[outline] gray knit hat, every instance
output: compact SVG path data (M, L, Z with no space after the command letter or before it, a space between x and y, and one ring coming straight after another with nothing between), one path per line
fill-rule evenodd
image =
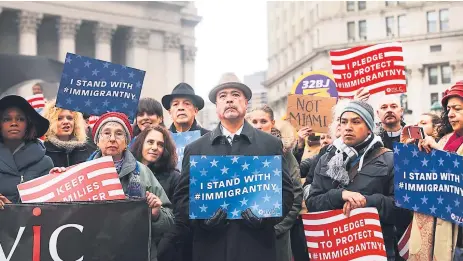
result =
M349 102L343 110L341 114L341 118L345 112L353 112L357 114L363 119L370 130L373 131L374 129L374 111L371 105L365 102L361 101L354 100Z

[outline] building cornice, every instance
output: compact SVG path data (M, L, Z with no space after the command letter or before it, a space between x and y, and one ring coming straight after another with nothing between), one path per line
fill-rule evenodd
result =
M202 21L202 17L201 17L197 15L192 14L182 13L182 19L181 17L182 25L183 25L191 27L194 27Z

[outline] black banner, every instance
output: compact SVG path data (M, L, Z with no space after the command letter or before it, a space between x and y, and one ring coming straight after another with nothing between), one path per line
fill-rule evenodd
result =
M95 261L149 261L150 239L150 213L146 200L122 200L120 201L108 201L30 204L7 204L4 210L0 210L0 261Z

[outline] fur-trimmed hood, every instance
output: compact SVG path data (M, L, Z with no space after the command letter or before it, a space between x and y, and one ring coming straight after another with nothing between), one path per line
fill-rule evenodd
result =
M283 146L285 151L288 151L293 150L296 144L296 132L293 126L287 121L277 121L275 125L274 130L271 131L273 132L277 132L277 130L280 134L280 137L278 137L282 140ZM278 135L273 135L276 136Z
M67 141L63 141L59 140L56 136L47 136L46 143L47 141L49 142L55 147L58 149L66 151L66 152L70 152L77 148L85 148L86 144L86 141L81 141L74 137L71 140Z

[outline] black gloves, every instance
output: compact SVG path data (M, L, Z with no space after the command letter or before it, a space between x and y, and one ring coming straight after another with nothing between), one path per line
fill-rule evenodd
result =
M226 227L228 224L227 216L227 212L223 208L219 208L210 219L200 221L199 223L201 228L202 228L209 231Z
M249 208L247 208L247 209L241 212L241 217L243 218L243 222L249 227L253 229L258 229L262 228L264 224L263 219L259 218L253 214L252 210Z

